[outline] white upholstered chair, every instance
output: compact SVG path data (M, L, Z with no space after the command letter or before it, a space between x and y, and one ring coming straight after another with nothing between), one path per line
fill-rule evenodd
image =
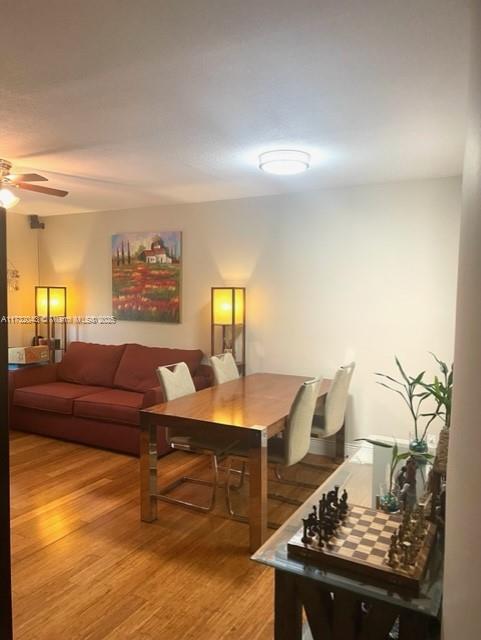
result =
M212 481L184 476L176 480L163 489L161 493L156 494L157 499L203 511L211 511L215 504L218 482L218 460L226 456L229 449L234 443L230 440L219 438L202 437L202 433L191 433L181 429L166 429L166 436L170 448L207 455L211 457L213 476ZM174 364L157 368L157 375L166 401L170 401L196 392L190 372L185 362ZM172 497L168 493L181 484L186 482L205 485L212 487L209 503L205 506Z
M300 387L292 404L282 438L271 438L268 442L268 463L288 467L300 462L309 452L312 422L321 384L321 378L316 378L305 382ZM230 467L229 465L226 482L226 493L227 509L232 517L245 521L245 517L234 512L230 497ZM248 457L248 451L235 447L232 452L232 458L239 458L245 463ZM269 497L284 500L282 496L275 494L269 494Z
M215 384L221 384L239 378L239 371L233 356L229 351L220 355L211 356L210 360L212 366Z
M162 388L165 400L168 401L196 392L195 386L189 368L185 362L181 362L173 365L163 366L157 368L157 375Z
M312 427L312 433L313 437L328 438L336 435L335 452L335 458L344 459L345 455L345 415L347 406L350 384L356 363L352 362L350 364L340 367L335 374L332 384L325 401L324 411L321 415L315 414Z

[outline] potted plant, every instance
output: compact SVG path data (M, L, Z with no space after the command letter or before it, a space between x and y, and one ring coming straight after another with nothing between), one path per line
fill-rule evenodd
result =
M436 454L435 467L442 473L446 473L449 438L449 432L451 424L452 395L453 383L453 365L449 368L447 364L439 359L434 353L431 354L436 361L441 371L441 377L435 376L434 381L430 384L423 382L422 385L426 392L434 399L436 406L433 412L423 415L430 418L426 426L426 430L433 419L440 418L443 424L439 437Z
M400 487L395 487L395 472L400 462L406 460L412 459L413 460L427 462L434 457L427 453L414 453L410 451L400 453L398 445L396 440L391 444L383 441L366 438L358 438L357 441L364 441L378 447L388 448L392 450L391 460L389 466L389 477L388 488L379 497L379 506L384 512L393 513L400 511L401 503Z
M413 454L426 454L428 450L426 439L427 429L432 420L431 419L421 433L421 421L427 414L421 413L423 403L432 393L423 386L424 371L417 375L416 377L408 376L405 372L398 358L394 358L402 379L398 380L391 376L376 371L375 375L382 379L377 381L380 385L396 393L401 397L408 408L413 422L413 428L414 438L410 441L409 448Z

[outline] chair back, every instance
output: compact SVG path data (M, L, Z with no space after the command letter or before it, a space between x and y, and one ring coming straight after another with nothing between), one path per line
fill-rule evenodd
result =
M290 466L302 460L308 452L310 447L311 429L313 417L320 389L321 381L320 377L304 382L298 391L291 407L283 437L284 441L284 466Z
M215 384L220 384L234 380L239 378L239 372L232 353L227 352L220 355L212 356L210 359L213 371Z
M163 391L165 400L168 401L196 392L193 380L186 362L181 362L173 365L161 366L156 370L160 385Z
M336 372L331 388L326 397L324 416L325 416L324 427L324 436L327 437L333 435L339 431L344 423L346 409L348 398L349 388L355 365L354 361L349 364L341 367Z

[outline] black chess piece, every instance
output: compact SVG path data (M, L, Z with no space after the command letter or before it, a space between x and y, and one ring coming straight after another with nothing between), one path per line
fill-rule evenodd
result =
M336 495L335 490L330 490L327 494L327 502L329 506L333 505L335 503Z
M334 490L335 499L334 501L336 505L337 506L339 502L339 489L340 489L339 485L335 485Z
M309 520L308 518L304 518L302 519L303 525L303 536L301 540L304 544L308 544L312 542L312 538L309 534L308 530L309 524Z
M307 519L307 533L309 537L313 537L315 534L318 528L318 521L314 513L310 513Z
M347 515L348 509L347 496L347 492L344 490L340 500L340 508L339 506L341 517L345 517Z
M325 513L327 501L326 500L326 496L324 493L319 501L319 505L318 509L319 519Z
M324 526L325 538L327 544L332 537L336 529L335 523L333 521L330 517L327 517Z

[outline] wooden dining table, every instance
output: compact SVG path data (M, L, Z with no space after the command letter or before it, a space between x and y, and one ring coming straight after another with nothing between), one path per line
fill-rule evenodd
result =
M267 441L284 430L291 405L299 388L309 377L268 373L256 373L185 396L141 410L140 441L140 470L141 518L145 523L157 520L157 425L169 428L182 428L182 432L208 436L232 434L232 440L247 446L249 453L249 498L248 511L250 552L255 552L267 538ZM331 385L331 380L324 378L319 393L319 402L322 402Z

